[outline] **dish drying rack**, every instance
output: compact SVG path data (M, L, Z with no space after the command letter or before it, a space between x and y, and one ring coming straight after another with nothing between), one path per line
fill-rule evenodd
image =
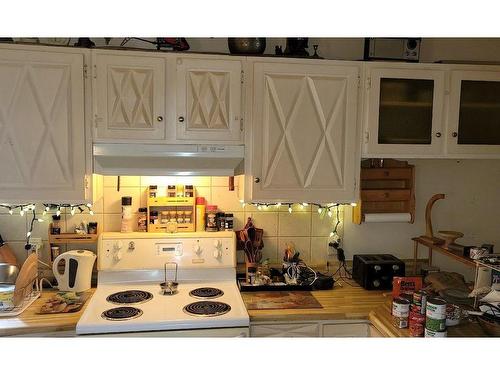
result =
M41 290L39 285L37 281L38 277L36 276L28 282L29 283L22 287L14 289L13 300L13 306L9 307L0 307L0 318L17 316L23 312L37 300L41 295ZM32 286L35 285L35 288Z

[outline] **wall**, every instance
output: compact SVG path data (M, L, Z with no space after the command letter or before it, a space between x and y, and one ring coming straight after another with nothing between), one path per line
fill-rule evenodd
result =
M301 254L301 258L309 264L326 264L329 236L332 229L333 219L326 215L320 216L315 209L308 207L302 209L297 205L292 213L288 213L288 207L268 208L261 211L252 206L242 206L237 197L237 184L234 191L228 191L228 177L159 177L121 176L120 191L117 191L117 176L94 176L94 195L93 216L87 213L71 215L68 210L62 212L62 232L72 232L82 220L98 222L98 226L105 231L121 231L121 196L132 196L132 209L134 213L134 223L137 223L138 208L147 206L147 186L158 185L159 195L165 195L165 187L170 184L191 184L196 186L196 195L205 197L209 204L216 204L221 211L234 213L234 229L242 229L248 217L252 217L256 226L264 229L264 240L263 259L269 258L271 262L278 263L282 256L287 243L292 242ZM3 209L0 213L0 233L14 250L19 259L25 259L24 245L27 225L29 218L16 214L11 216ZM48 259L47 231L50 220L36 224L32 237L41 237L45 243L44 256ZM244 262L243 252L239 251L238 256L239 261ZM95 250L95 246L86 245L82 248ZM68 249L81 248L82 246L68 245Z

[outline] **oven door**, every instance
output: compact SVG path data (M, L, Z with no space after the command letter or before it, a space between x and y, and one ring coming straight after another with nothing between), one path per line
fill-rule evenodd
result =
M87 334L81 336L85 337L115 337L119 336L124 337L250 337L249 327L230 327L228 328L217 328L203 329L183 330L161 331L128 332L99 334Z

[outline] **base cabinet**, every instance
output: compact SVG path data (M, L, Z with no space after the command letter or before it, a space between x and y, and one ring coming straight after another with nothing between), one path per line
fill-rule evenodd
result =
M267 322L251 323L250 330L250 337L380 337L380 334L369 322L356 320L357 321L312 321L290 322Z

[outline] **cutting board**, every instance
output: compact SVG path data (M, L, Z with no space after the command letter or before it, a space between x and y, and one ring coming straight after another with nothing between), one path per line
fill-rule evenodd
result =
M14 253L8 244L4 243L1 239L1 236L0 238L0 263L6 263L17 266L17 259Z
M322 308L322 306L310 292L304 291L273 291L271 292L255 292L247 294L242 294L243 299L247 309L251 310L268 309L305 309Z

